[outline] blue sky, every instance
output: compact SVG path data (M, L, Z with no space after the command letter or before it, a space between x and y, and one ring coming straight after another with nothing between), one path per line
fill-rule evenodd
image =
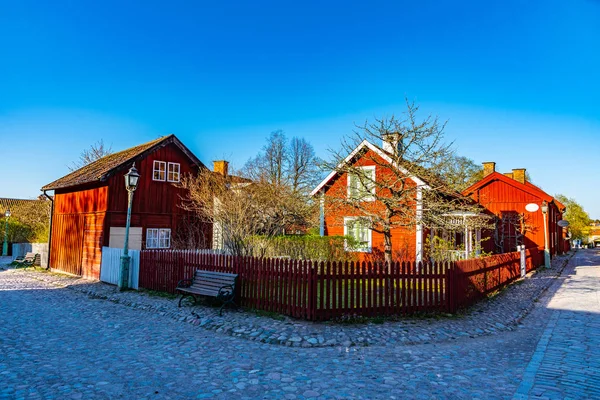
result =
M563 193L578 200L594 218L600 218L598 155L600 151L600 112L598 107L600 59L600 0L547 0L488 2L446 0L350 2L346 1L292 2L270 1L227 2L173 1L0 1L0 135L3 151L0 160L0 197L36 197L41 186L69 172L67 167L84 148L101 138L117 151L173 132L206 163L225 157L238 167L259 151L270 132L282 128L288 136L305 136L322 158L352 131L354 123L403 111L404 96L421 104L423 110L448 121L446 137L454 141L458 152L479 162L496 160L499 170L527 167L534 182L550 193Z

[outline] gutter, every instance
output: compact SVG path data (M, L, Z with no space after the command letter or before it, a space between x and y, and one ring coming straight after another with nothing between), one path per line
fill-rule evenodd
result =
M54 207L54 200L47 194L47 190L43 190L43 195L51 201L52 205L51 204L50 219L49 235L48 244L48 248L47 265L46 270L50 270L50 259L51 251L52 229L53 225Z

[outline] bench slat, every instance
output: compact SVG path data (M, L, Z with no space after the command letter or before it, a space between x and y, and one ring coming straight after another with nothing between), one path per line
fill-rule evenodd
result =
M217 272L198 270L197 270L195 274L198 275L211 276L227 278L234 278L238 276L238 274L227 273Z
M215 297L219 294L212 291L196 290L178 289L181 291L194 294L202 295L206 296Z
M180 291L193 294L217 297L220 289L226 286L235 286L238 275L237 274L225 273L201 270L196 270L194 277L190 286L185 288L178 288Z

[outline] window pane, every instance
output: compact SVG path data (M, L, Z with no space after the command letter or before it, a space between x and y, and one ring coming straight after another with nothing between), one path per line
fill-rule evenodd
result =
M179 180L180 164L176 163L168 163L168 175L167 173L168 178L167 179L174 182L179 182Z
M158 246L157 233L158 235L157 229L147 229L147 238L146 247L149 248L157 248Z
M164 181L165 180L166 172L166 162L159 161L155 160L154 162L153 175L153 180L160 180Z

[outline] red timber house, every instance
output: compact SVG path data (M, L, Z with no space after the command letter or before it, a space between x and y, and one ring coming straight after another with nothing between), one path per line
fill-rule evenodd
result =
M358 245L348 251L359 252L359 260L383 259L384 249L384 235L372 229L374 227L362 222L366 216L353 206L333 206L331 199L346 196L350 198L362 183L351 173L345 171L344 164L349 165L367 175L370 182L390 180L389 177L393 175L392 168L408 178L402 181L411 186L415 201L407 204L414 216L412 226L395 226L391 227L392 255L393 259L410 259L420 261L426 259L426 237L434 233L419 222L423 212L423 190L439 190L439 185L432 189L431 185L420 177L409 174L407 170L395 164L390 154L394 154L391 143L384 141L381 148L364 139L310 194L319 199L321 204L320 221L320 236L351 236ZM373 202L372 209L382 208L375 196L365 196L362 201ZM369 187L364 187L358 190L375 194L375 190L379 190L374 183ZM461 194L451 191L446 192L454 197L462 198ZM474 251L471 247L467 251ZM467 234L472 235L474 231Z
M182 197L186 191L176 185L185 174L197 174L200 169L205 169L204 164L173 134L101 158L43 187L43 192L54 191L50 244L50 268L99 280L102 246L122 248L124 242L128 197L123 176L134 163L140 174L138 186L133 197L129 242L129 248L137 250L171 248L173 239L192 215L180 207ZM206 244L210 244L212 229L206 225Z
M503 253L515 251L518 245L523 245L527 248L535 248L544 249L544 220L542 210L542 205L547 205L547 216L548 246L551 255L563 253L569 250L569 242L566 238L567 234L566 229L561 228L558 223L563 217L565 206L540 188L527 181L525 169L513 169L511 173L503 174L495 171L495 162L484 162L484 177L462 192L465 196L470 197L496 217L496 230L489 233L489 238L482 243L483 249L488 252ZM529 204L537 204L537 210L531 212L536 206L526 206Z

